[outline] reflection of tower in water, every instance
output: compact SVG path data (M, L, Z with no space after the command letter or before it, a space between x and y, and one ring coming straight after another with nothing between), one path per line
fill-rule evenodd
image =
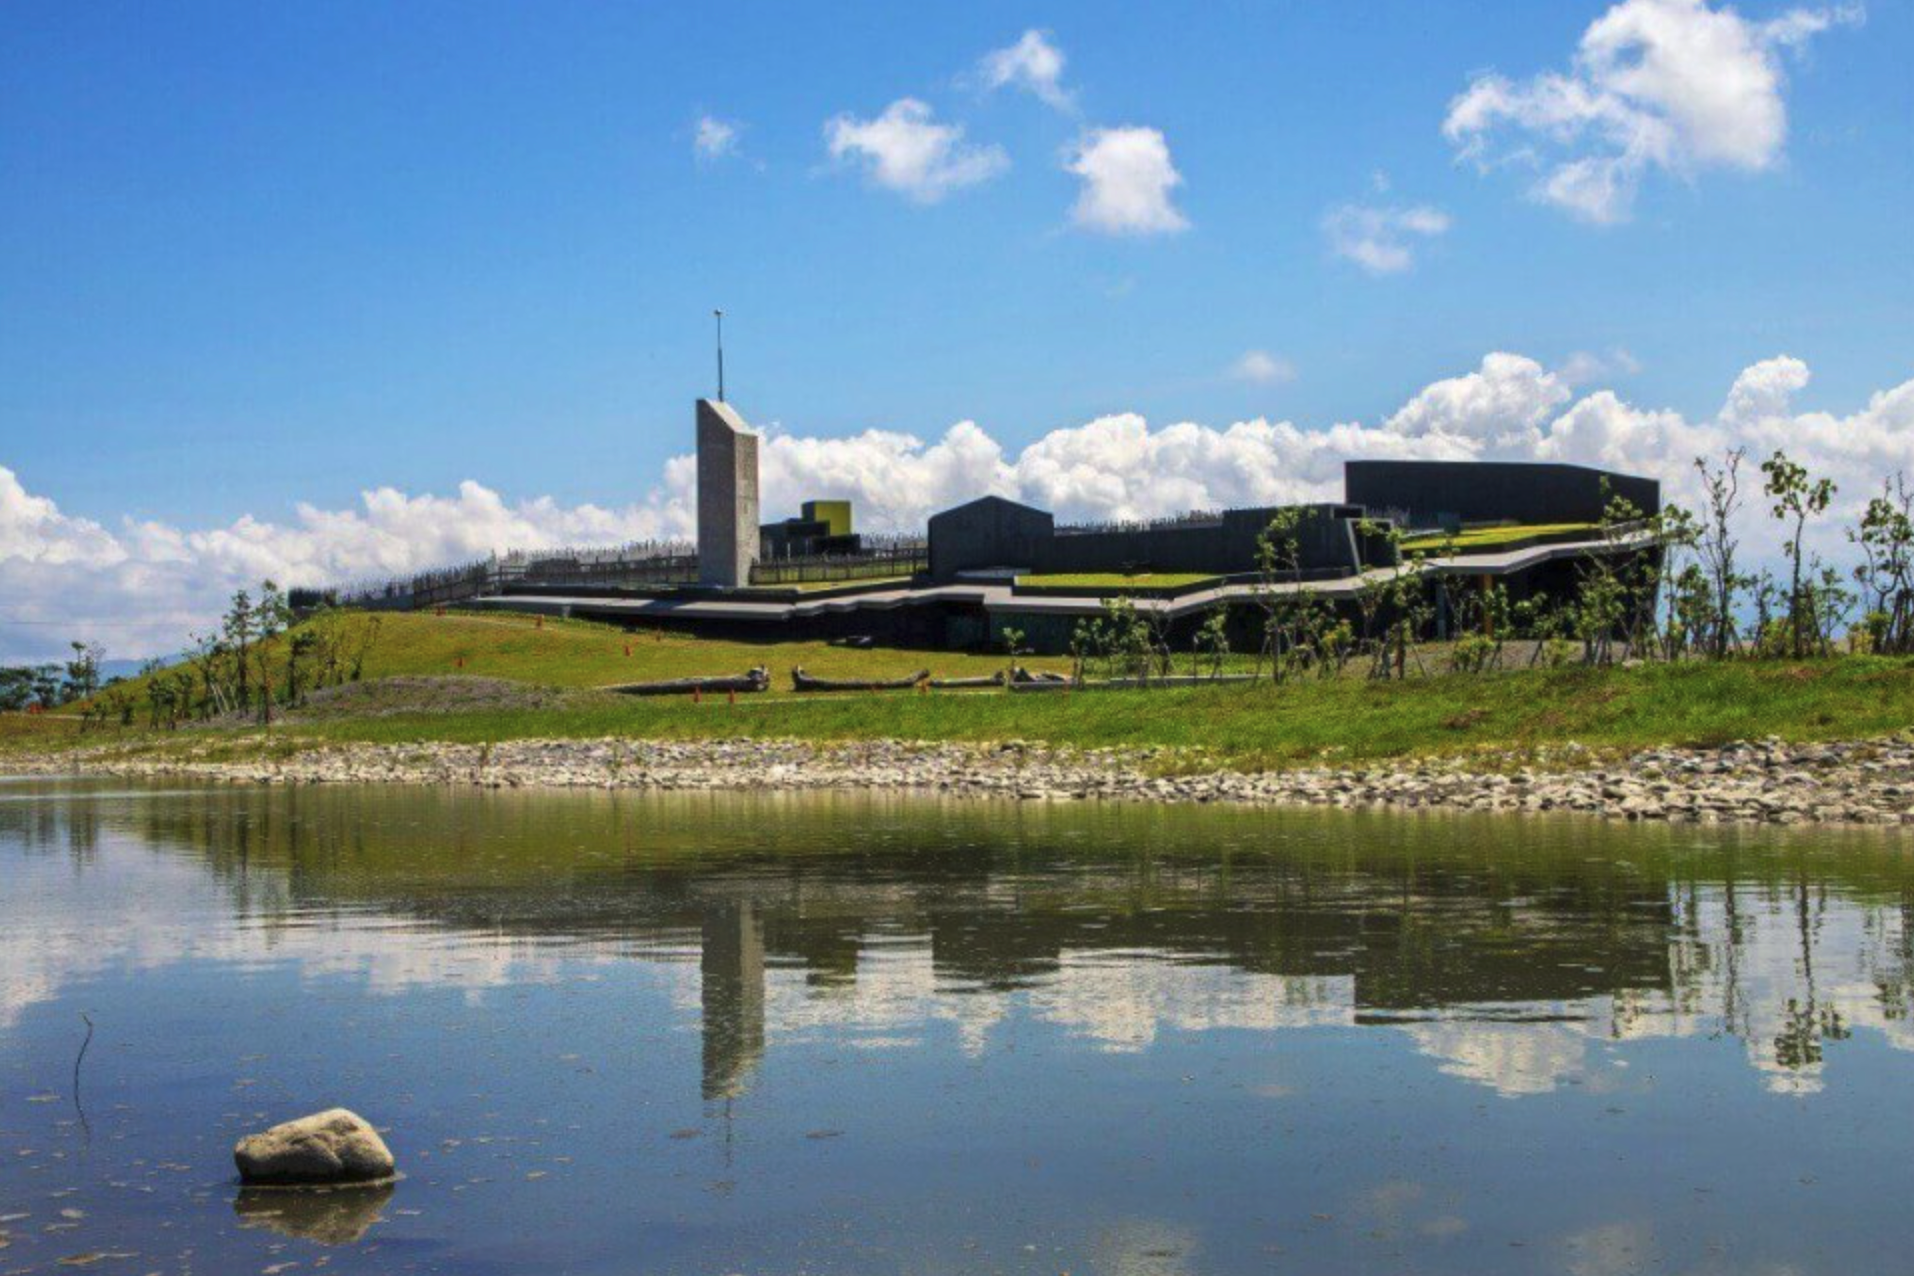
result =
M763 926L751 904L721 903L710 906L703 919L702 974L703 1096L706 1100L741 1096L764 1051L765 984Z

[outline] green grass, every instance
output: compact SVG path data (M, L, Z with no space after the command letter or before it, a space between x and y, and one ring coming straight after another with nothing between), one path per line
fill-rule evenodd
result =
M1212 573L1144 573L1061 573L1024 575L1017 578L1018 586L1037 588L1106 588L1114 590L1142 590L1182 588L1221 579Z
M1524 525L1465 529L1452 535L1432 534L1403 539L1401 548L1408 551L1434 551L1449 546L1461 551L1494 549L1535 539L1598 531L1600 525L1589 523L1563 523L1555 524Z
M855 695L841 698L739 699L739 703L594 699L547 711L506 710L461 716L391 718L327 723L314 734L329 740L462 740L615 735L679 739L724 737L875 738L976 741L1018 738L1084 747L1149 746L1206 750L1237 764L1263 766L1509 751L1519 754L1571 741L1606 750L1664 744L1705 744L1773 735L1798 740L1887 734L1914 725L1914 662L1850 656L1806 665L1737 664L1525 671L1380 683L1357 679L1151 691L1114 691L1041 694Z
M819 592L855 586L861 588L894 588L906 585L912 580L907 576L887 576L883 577L860 577L848 579L803 582L787 587L796 589L799 593Z
M56 714L0 713L0 753L11 751L29 752L62 747L79 739L80 723L72 717Z
M502 679L550 687L583 688L702 675L737 674L762 664L774 675L771 696L791 695L789 672L797 664L824 677L883 679L902 676L928 666L937 676L985 676L1007 666L1006 655L833 647L823 642L750 642L718 640L656 630L630 631L597 622L490 612L452 612L440 617L427 613L384 614L362 677L367 681L397 676L463 676ZM1058 658L1020 658L1029 668L1068 671L1069 660ZM136 681L125 685L136 698L143 696Z
M332 741L484 741L621 735L644 738L792 737L825 740L869 738L988 741L1016 738L1082 747L1151 746L1206 752L1238 766L1264 766L1493 752L1516 756L1572 741L1604 751L1775 736L1795 740L1866 737L1914 728L1914 660L1853 656L1801 663L1754 661L1601 669L1525 670L1375 683L1362 678L1166 690L1014 694L992 691L795 696L789 692L788 668L799 663L824 676L889 677L928 667L943 677L987 673L1004 666L1003 656L831 647L818 643L753 644L623 631L590 622L456 613L388 616L365 673L369 681L328 711L275 729L275 749ZM757 663L772 669L777 690L736 700L638 699L589 691L611 683L743 670ZM206 740L204 732L158 735L112 729L81 733L69 718L0 717L0 749L48 751L76 741L117 738L166 749L173 741ZM563 694L460 698L458 682L375 682L386 677L448 679L460 675L568 690ZM1067 662L1053 657L1025 663L1062 670ZM233 748L251 748L248 733L233 731Z

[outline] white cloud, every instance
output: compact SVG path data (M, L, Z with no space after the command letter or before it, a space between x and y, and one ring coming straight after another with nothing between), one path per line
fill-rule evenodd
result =
M1642 370L1640 362L1625 348L1615 346L1606 352L1576 351L1571 353L1555 371L1555 375L1566 385L1576 387L1602 380L1635 375Z
M1258 384L1275 384L1293 381L1296 376L1296 369L1289 360L1260 349L1247 350L1231 367L1230 375L1236 379Z
M1066 58L1044 30L1030 29L1014 45L988 53L979 63L976 74L977 82L987 91L1014 85L1028 91L1050 106L1062 110L1073 109L1072 95L1061 84Z
M963 126L934 122L931 106L908 96L891 103L880 116L865 121L843 113L826 122L824 129L829 154L836 162L859 164L872 182L922 204L935 203L957 190L991 180L1009 168L1010 160L1001 147L965 143Z
M1453 225L1448 214L1430 206L1372 206L1344 204L1330 210L1321 223L1331 252L1352 261L1374 276L1404 272L1414 264L1414 240L1440 237Z
M1530 195L1593 223L1626 221L1644 175L1657 168L1685 177L1712 167L1759 173L1781 158L1787 133L1782 54L1837 24L1860 22L1860 7L1792 10L1768 22L1750 22L1731 7L1710 8L1704 0L1622 0L1586 28L1568 72L1545 72L1521 82L1497 73L1479 75L1450 104L1442 130L1463 156L1487 167L1511 162L1535 169Z
M1702 419L1633 404L1608 389L1579 394L1569 377L1523 355L1495 351L1472 370L1428 384L1378 423L1342 422L1315 429L1260 417L1219 428L1186 421L1154 427L1138 414L1122 413L1051 431L1013 453L971 420L958 422L933 441L888 429L828 440L768 427L760 449L764 509L771 518L809 497L849 497L870 529L918 529L931 512L992 492L1054 510L1063 519L1150 517L1191 509L1341 499L1342 461L1364 457L1548 460L1604 466L1661 478L1667 497L1695 504L1693 458L1744 445L1756 461L1779 447L1840 485L1835 507L1815 544L1822 552L1844 557L1837 526L1853 519L1885 475L1914 469L1914 377L1875 395L1846 415L1798 408L1811 372L1801 360L1783 355L1752 364L1733 381L1718 411ZM115 528L71 515L0 469L0 660L55 656L69 638L99 638L122 657L171 651L209 624L230 591L269 576L285 584L334 583L407 573L481 557L492 551L691 535L695 524L695 462L688 454L669 459L654 490L625 507L565 506L546 498L512 501L474 481L447 496L369 489L354 508L331 510L300 504L284 522L250 516L204 529L129 520ZM1757 500L1747 510L1750 556L1774 553Z
M714 161L737 153L742 126L707 114L700 117L695 127L693 142L695 155L702 161Z
M1077 144L1064 167L1084 181L1071 215L1076 226L1112 235L1141 235L1180 232L1190 224L1172 202L1172 192L1184 181L1172 161L1165 137L1158 129L1143 127L1092 128Z

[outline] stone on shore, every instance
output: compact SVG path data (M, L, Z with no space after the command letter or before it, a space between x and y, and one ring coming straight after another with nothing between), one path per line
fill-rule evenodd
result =
M281 1124L240 1140L233 1153L243 1183L254 1185L285 1186L366 1183L389 1179L395 1174L395 1161L383 1140L369 1122L343 1108L328 1110Z

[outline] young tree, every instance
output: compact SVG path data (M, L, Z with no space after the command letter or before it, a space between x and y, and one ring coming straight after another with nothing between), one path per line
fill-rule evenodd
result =
M1681 505L1669 504L1653 521L1653 533L1661 551L1659 561L1650 567L1654 575L1653 591L1664 597L1665 617L1655 631L1653 645L1665 661L1679 660L1691 646L1698 625L1705 627L1705 614L1697 610L1697 604L1706 603L1708 595L1705 589L1697 590L1696 583L1705 580L1699 564L1692 559L1697 554L1702 532L1698 519Z
M1501 581L1485 578L1476 589L1459 591L1453 608L1458 631L1451 655L1451 665L1456 671L1468 673L1486 673L1500 667L1513 613L1506 587Z
M271 670L276 641L291 622L291 614L284 595L273 581L269 580L262 583L260 598L253 610L252 630L253 640L251 651L256 669L260 724L270 727L272 719L273 694Z
M1016 667L1016 660L1020 652L1025 635L1022 631L1010 626L1004 626L1001 630L1001 638L1010 663L1005 672L1005 678L1013 678Z
M235 593L222 624L222 638L227 648L232 652L236 669L236 677L233 689L234 707L242 712L250 705L249 686L249 667L256 615L256 610L250 594L247 590L241 589Z
M1191 673L1196 674L1199 663L1207 666L1210 678L1214 679L1220 676L1230 650L1226 608L1220 606L1209 611L1193 638L1192 647L1193 660Z
M1258 574L1254 597L1263 616L1263 633L1255 670L1259 678L1265 659L1270 663L1273 680L1282 681L1286 674L1306 668L1318 655L1318 635L1328 622L1328 614L1316 592L1305 584L1301 547L1301 529L1308 512L1304 507L1279 508L1256 542Z
M367 661L380 635L382 623L382 616L374 614L363 617L357 628L355 639L350 652L349 671L350 681L357 682L361 680Z
M1764 493L1772 500L1771 515L1785 524L1787 537L1783 546L1790 563L1791 578L1787 596L1789 653L1797 658L1809 655L1812 635L1820 635L1815 593L1815 566L1804 559L1804 535L1809 520L1826 512L1837 489L1831 479L1815 477L1780 450L1760 465L1765 478Z
M1914 648L1914 492L1910 492L1902 473L1883 481L1882 493L1870 500L1858 529L1849 529L1847 538L1861 549L1862 561L1852 570L1860 589L1863 620L1871 651L1888 654L1905 654Z
M1742 503L1740 491L1740 467L1745 458L1745 448L1727 450L1719 464L1712 464L1700 456L1693 461L1703 486L1705 506L1698 538L1698 552L1711 586L1713 604L1707 616L1708 632L1696 634L1696 643L1716 659L1724 659L1733 652L1737 637L1735 617L1737 593L1748 583L1737 571L1736 560L1739 544L1732 527Z

